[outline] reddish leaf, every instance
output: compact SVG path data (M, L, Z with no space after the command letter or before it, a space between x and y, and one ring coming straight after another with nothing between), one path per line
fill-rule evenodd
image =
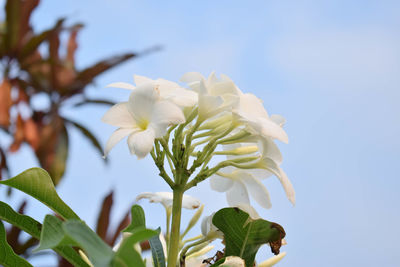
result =
M0 180L4 179L3 178L3 173L7 174L8 176L8 168L6 155L2 149L0 147Z
M119 224L117 228L112 236L107 242L110 246L114 246L116 241L121 234L121 231L127 227L130 223L130 212L128 211L123 218Z
M10 122L10 119L9 110L12 105L11 90L11 85L9 81L5 79L1 82L0 89L0 126L9 126Z
M49 59L51 72L50 75L51 75L50 79L53 90L57 90L59 88L58 77L58 73L60 70L60 64L59 51L60 43L59 34L61 33L63 22L63 20L59 20L61 21L58 21L54 29L51 33L49 39Z
M59 257L58 266L59 267L74 267L74 266L62 257Z
M16 125L13 137L14 138L13 142L10 146L9 150L12 152L14 152L18 151L21 145L24 140L24 122L20 114L18 114Z
M80 25L72 28L69 39L67 44L67 48L66 63L69 67L70 64L73 68L75 65L75 53L78 47L77 40L77 35L79 31L82 27Z
M104 199L101 208L97 221L96 233L104 240L106 241L108 228L109 226L111 209L113 204L113 192L111 191Z
M27 35L29 31L32 35L31 31L31 27L29 23L32 11L36 8L39 3L39 0L25 0L21 2L21 15L19 25L19 43L20 47L27 42L27 40L31 37ZM13 0L16 1L21 1L19 0Z
M35 152L38 159L42 167L48 171L56 186L65 172L66 165L66 161L68 157L68 134L66 129L61 118L59 117L54 117L50 123L45 125L40 128L40 137L41 135L40 143L38 148Z
M72 95L83 90L85 86L92 82L94 78L95 78L102 73L128 60L136 56L136 54L130 53L119 56L115 56L105 60L103 60L90 67L89 67L78 73L76 80L71 86L71 90L67 94Z
M40 142L39 130L35 122L34 122L31 118L26 121L25 120L24 129L24 133L25 141L35 150L37 150L39 146Z

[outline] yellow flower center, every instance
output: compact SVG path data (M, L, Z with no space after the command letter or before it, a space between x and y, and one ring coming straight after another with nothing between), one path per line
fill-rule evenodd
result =
M145 119L140 121L136 124L138 125L140 129L145 130L146 130L149 124L149 121Z

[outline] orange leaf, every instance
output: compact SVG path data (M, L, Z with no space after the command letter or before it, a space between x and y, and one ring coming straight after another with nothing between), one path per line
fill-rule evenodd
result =
M9 149L12 152L17 152L21 145L24 140L24 122L20 114L19 113L17 118L16 125L16 126L14 134L14 140Z
M34 150L37 150L39 146L40 142L40 138L38 128L35 122L34 122L31 118L26 121L25 120L24 129L24 133L25 139Z
M10 122L10 117L9 110L12 105L11 90L11 85L9 81L5 79L1 84L0 87L0 126L9 126Z

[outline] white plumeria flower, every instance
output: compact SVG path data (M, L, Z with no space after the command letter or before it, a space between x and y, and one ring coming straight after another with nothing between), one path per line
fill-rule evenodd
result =
M281 252L281 253L266 260L259 264L258 267L271 267L273 266L280 261L286 256L286 252Z
M198 120L201 121L211 118L225 111L231 111L233 107L237 101L237 95L238 93L235 84L229 79L224 79L218 80L213 71L206 80L200 73L193 72L189 72L184 75L180 81L187 82L192 89L198 92L198 112L199 116Z
M173 193L169 192L157 192L153 193L149 192L145 192L140 194L136 197L136 201L138 201L145 198L146 199L150 199L148 200L152 203L160 203L166 208L171 207L172 205L173 197ZM199 208L201 204L199 200L193 197L188 195L184 195L183 198L182 203L182 207L186 209L195 209Z
M131 154L136 154L138 158L143 158L152 150L155 139L163 137L166 133L168 126L175 124L179 124L185 122L185 118L181 109L170 101L161 99L159 92L152 84L146 84L138 87L131 93L128 102L119 103L115 105L103 116L102 121L111 125L119 127L111 136L108 141L105 148L105 157L112 148L112 147L125 137L128 136L127 142L130 149Z
M122 82L112 83L106 87L112 87L133 90L135 90L137 86L141 86L148 84L150 84L154 87L159 89L160 95L162 99L169 100L181 107L194 107L197 103L198 97L196 92L186 89L180 86L176 83L164 79L158 78L160 79L153 80L144 76L134 75L134 81L136 86L132 85L128 83Z

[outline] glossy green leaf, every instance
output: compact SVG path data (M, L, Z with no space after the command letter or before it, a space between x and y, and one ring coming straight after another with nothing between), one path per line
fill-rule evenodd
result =
M141 229L145 228L145 214L143 208L139 205L133 205L131 208L131 218L132 216L131 222L129 226L122 231L124 232L134 232L136 228Z
M0 181L0 183L17 189L35 198L43 203L55 212L65 219L80 219L73 211L58 195L56 191L52 181L48 173L44 169L38 168L31 168L12 178L4 181Z
M136 228L136 231L130 236L122 241L122 243L115 255L113 262L113 267L146 267L140 254L134 249L134 245L139 242L143 241L148 240L155 236L158 236L159 232L157 231L146 229L141 228L141 229Z
M2 266L9 267L17 267L15 266L22 267L31 267L33 266L26 261L26 260L14 253L14 252L11 247L7 242L6 237L6 232L3 224L1 220L0 223L0 263Z
M154 267L164 267L166 266L165 262L165 258L164 251L162 244L160 240L159 235L155 235L149 239L150 246L151 248ZM159 227L158 232L160 232L161 231Z
M83 222L78 220L68 220L61 225L66 235L71 239L78 244L79 247L83 249L91 262L97 267L109 267L114 256L114 252L113 252L111 247L106 244L98 235Z
M14 211L9 205L5 203L0 201L0 219L18 227L35 238L39 240L40 238L42 225L38 222L29 216L20 214ZM84 267L89 267L82 259L75 250L70 247L61 246L54 249L58 254L66 259L75 266Z
M32 236L38 239L39 239L41 231L41 224L29 216L20 214L14 211L9 205L5 203L0 201L0 219L9 223L16 226Z
M40 242L39 246L33 251L36 252L46 249L50 249L54 248L58 246L69 245L77 245L76 243L67 236L66 236L62 227L63 222L58 218L54 216L50 215L46 215L44 220L42 229L40 237Z
M254 263L254 259L259 248L264 244L281 240L284 236L278 229L277 224L261 219L256 219L258 220L251 219L247 213L237 208L224 208L215 213L212 222L224 234L225 246L225 256L238 256L245 260L247 267L252 267Z

